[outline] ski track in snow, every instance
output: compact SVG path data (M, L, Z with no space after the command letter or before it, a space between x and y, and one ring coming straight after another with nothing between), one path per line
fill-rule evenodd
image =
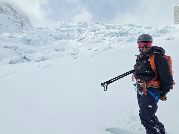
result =
M174 26L160 26L160 27L129 24L119 25L113 25L98 23L90 25L86 23L80 23L76 24L62 24L57 27L51 28L40 28L27 31L12 33L1 33L0 37L1 41L0 50L0 83L1 87L0 92L0 131L3 134L57 134L62 133L67 134L71 133L76 134L89 134L93 133L102 134L107 134L111 133L118 134L135 134L146 133L140 122L138 115L138 108L136 94L131 80L131 76L126 77L108 86L108 91L104 92L100 83L117 76L132 69L135 62L135 56L138 52L136 41L137 37L143 33L149 33L154 37L154 41L153 45L160 46L166 50L166 54L171 56L173 61L174 79L176 83L173 90L168 95L168 100L165 102L159 102L159 107L157 115L164 124L169 134L178 134L177 125L178 127L178 112L177 102L179 101L177 96L178 90L177 80L179 75L178 68L178 56L179 28Z

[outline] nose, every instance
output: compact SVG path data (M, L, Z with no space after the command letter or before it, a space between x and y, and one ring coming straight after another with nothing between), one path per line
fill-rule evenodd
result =
M147 48L146 45L142 48Z

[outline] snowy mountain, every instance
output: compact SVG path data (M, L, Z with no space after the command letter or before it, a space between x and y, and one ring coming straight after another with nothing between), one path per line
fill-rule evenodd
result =
M28 19L19 13L14 9L13 8L12 6L6 3L2 2L0 2L0 33L5 32L10 32L10 33L19 31L20 30L28 30L32 29L32 27Z
M1 40L4 40L2 44L2 51L0 61L0 63L15 64L25 62L37 62L49 60L54 59L61 59L62 61L70 59L76 59L86 57L92 57L106 51L112 50L123 47L127 47L126 44L135 42L139 34L145 33L149 33L155 38L157 38L165 35L166 40L172 40L175 38L171 36L167 36L171 31L177 28L174 26L162 26L158 27L154 26L146 26L130 24L115 25L99 23L89 24L80 22L76 24L69 24L63 23L56 27L46 28L41 28L33 29L29 31L24 31L16 33L6 33L0 35ZM9 54L5 53L5 51L13 51Z
M141 124L138 115L138 108L136 95L130 75L108 86L108 91L104 93L104 89L99 85L103 82L132 69L136 59L135 55L139 53L136 41L139 35L144 33L148 33L153 36L153 45L162 47L166 50L166 54L171 56L174 74L174 79L176 83L174 90L167 94L168 100L165 102L159 102L159 107L157 115L164 124L168 134L178 134L178 120L179 116L178 111L179 93L177 81L179 74L178 67L179 31L179 27L175 26L147 26L131 24L120 24L118 25L98 23L89 24L80 22L76 24L71 24L63 23L56 27L42 28L33 28L28 31L22 30L18 32L0 33L0 41L1 39L0 49L0 134L111 134L144 134L145 130Z

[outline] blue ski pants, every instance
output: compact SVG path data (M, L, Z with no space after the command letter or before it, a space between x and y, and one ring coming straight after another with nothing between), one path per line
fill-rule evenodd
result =
M138 89L137 96L139 108L139 115L141 122L141 124L145 127L147 134L165 134L165 130L164 125L160 122L155 114L156 114L158 107L157 102L158 104L158 100L156 100L153 96L148 93L145 95L143 94L143 90L141 87ZM158 88L147 88L147 90L148 90L160 97L160 89Z

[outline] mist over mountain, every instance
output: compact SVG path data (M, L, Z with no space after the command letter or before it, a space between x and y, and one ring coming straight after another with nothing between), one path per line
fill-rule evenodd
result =
M11 32L9 33L16 32L22 30L28 30L32 29L32 26L29 21L28 18L21 14L16 11L10 4L2 2L0 2L0 33L5 32Z

